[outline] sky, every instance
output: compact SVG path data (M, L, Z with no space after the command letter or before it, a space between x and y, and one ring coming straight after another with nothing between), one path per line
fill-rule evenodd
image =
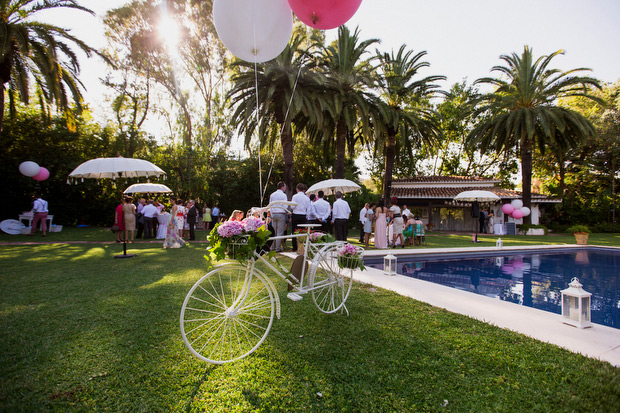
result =
M376 47L383 51L397 50L403 44L415 52L426 51L425 59L431 66L421 71L422 76L445 75L448 79L440 85L445 89L466 78L471 82L478 78L489 75L492 67L502 63L498 56L505 54L522 53L524 45L530 45L537 57L563 48L566 53L553 59L553 67L565 70L582 67L592 68L591 75L605 82L614 82L620 79L620 0L363 0L359 10L347 24L352 29L359 25L361 39L378 38L382 43ZM65 28L71 29L73 34L95 47L105 47L103 16L106 10L124 5L128 0L83 0L79 3L97 12L95 16L63 10L47 16L46 20ZM83 60L81 78L87 89L86 98L96 113L107 105L102 99L106 91L98 79L105 76L106 65L98 58ZM338 31L333 29L326 32L327 39L333 39ZM97 118L102 118L101 114L95 113Z

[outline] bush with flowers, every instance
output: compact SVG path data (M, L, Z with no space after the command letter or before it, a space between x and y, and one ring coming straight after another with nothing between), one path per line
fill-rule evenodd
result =
M209 234L208 239L210 246L207 251L211 253L217 260L221 260L227 257L236 259L243 262L249 258L258 249L264 246L271 235L271 231L267 230L265 222L258 218L254 217L249 217L241 221L227 221L217 224ZM209 261L211 257L205 256Z
M339 268L343 268L358 269L365 270L364 262L362 258L363 254L363 249L348 243L343 246L337 249L338 262Z

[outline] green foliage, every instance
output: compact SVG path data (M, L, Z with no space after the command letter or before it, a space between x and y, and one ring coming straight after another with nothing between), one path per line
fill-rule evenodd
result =
M585 225L576 224L571 226L566 229L566 232L574 234L577 233L591 233L590 229Z

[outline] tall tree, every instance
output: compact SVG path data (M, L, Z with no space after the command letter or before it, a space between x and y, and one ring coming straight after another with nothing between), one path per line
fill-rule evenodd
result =
M235 109L232 118L232 124L238 124L239 129L245 136L245 145L249 148L253 134L257 130L261 142L273 144L279 138L284 162L284 180L290 193L293 187L293 150L294 146L293 125L296 121L303 126L313 114L314 103L310 91L315 90L320 83L320 77L312 71L311 56L304 47L307 43L306 32L297 30L286 48L276 59L256 65L248 62L237 60L234 64L239 69L231 78L233 86L228 95Z
M81 109L82 94L80 90L83 86L78 79L80 68L78 58L70 44L77 46L89 57L99 53L63 28L53 25L36 21L36 16L40 13L48 10L64 8L80 10L92 14L91 10L80 5L74 0L0 0L0 132L3 124L5 101L5 91L8 83L9 96L12 101L17 93L22 101L27 104L29 100L31 80L37 87L37 95L48 112L51 104L65 112L65 116L68 120L72 119L70 108L70 95L77 108Z
M353 33L344 25L339 27L337 39L331 44L324 48L320 60L320 66L327 79L324 93L316 98L315 102L321 112L325 113L325 117L322 121L319 128L324 138L333 140L334 134L336 138L336 159L335 178L344 178L344 169L347 139L354 130L360 126L360 133L367 138L371 137L370 123L372 114L370 109L374 103L374 98L371 92L377 81L376 71L372 63L373 58L364 59L370 46L379 42L378 38L360 41L359 27Z
M492 71L500 73L503 77L493 78L487 77L476 80L475 84L489 84L495 86L495 90L481 97L475 113L487 111L492 115L475 127L468 137L468 143L478 145L483 152L490 148L500 151L518 148L521 164L523 201L525 206L531 207L532 152L535 145L544 153L546 147L552 145L561 151L574 146L596 134L593 125L587 118L577 112L557 105L560 97L581 96L601 102L601 100L589 93L589 87L600 88L599 82L592 78L574 74L589 69L581 68L565 71L549 68L550 62L564 51L559 50L549 55L544 55L534 60L532 49L525 45L523 53L499 56L507 65L493 67ZM523 218L526 224L530 224L530 216Z
M385 153L384 190L384 199L389 199L391 189L392 177L396 156L397 139L401 145L411 148L422 143L431 145L442 135L436 115L429 100L437 93L438 85L433 82L446 79L446 76L434 75L418 79L419 71L431 65L426 61L422 60L427 53L423 51L414 55L412 50L406 51L406 45L402 45L396 53L378 53L381 74L379 88L381 101L379 108L382 115L382 136L378 137L377 142L384 147Z

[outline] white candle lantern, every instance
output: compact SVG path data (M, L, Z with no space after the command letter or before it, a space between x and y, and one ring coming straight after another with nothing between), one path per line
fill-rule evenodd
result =
M503 248L503 242L501 238L498 238L496 241L496 247L500 249Z
M397 259L394 255L390 254L389 254L384 257L384 274L386 275L390 275L392 276L397 275L396 267L397 263Z
M576 277L571 280L568 288L561 291L562 309L562 321L567 324L580 328L584 328L591 327L591 293L588 292L582 289L582 285Z

